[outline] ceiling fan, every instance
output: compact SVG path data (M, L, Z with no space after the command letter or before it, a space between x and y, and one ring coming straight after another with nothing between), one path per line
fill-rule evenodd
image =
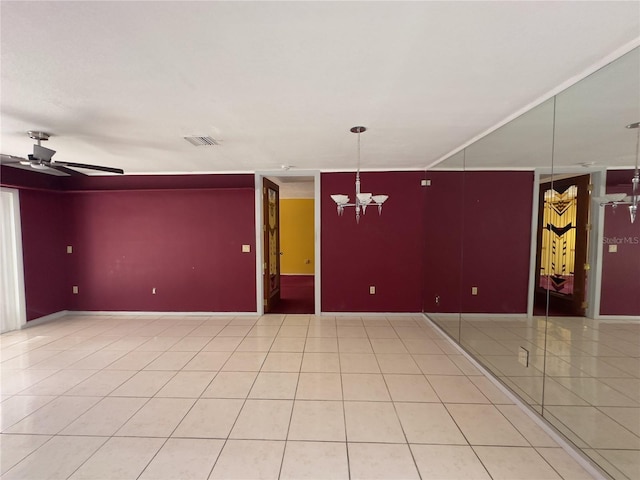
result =
M103 166L53 160L52 158L56 151L42 146L41 142L49 139L50 134L38 131L29 131L28 135L38 143L34 145L33 154L29 154L27 158L1 154L2 164L18 164L40 170L47 170L52 173L50 170L61 172L66 175L77 176L87 176L86 174L76 170L77 168L86 169L118 174L124 174L123 169Z

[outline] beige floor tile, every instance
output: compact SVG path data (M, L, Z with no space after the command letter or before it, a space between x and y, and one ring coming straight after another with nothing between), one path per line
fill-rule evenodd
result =
M256 336L254 337L245 337L241 343L238 346L236 350L238 352L268 352L272 345L274 339L271 337L260 337Z
M395 403L396 410L409 443L450 444L467 445L467 442L459 429L445 408L441 403Z
M274 372L260 372L257 377L249 394L249 398L262 399L294 399L296 395L296 387L298 383L298 373Z
M258 372L223 372L218 373L214 379L202 394L202 398L241 398L243 399L247 397L257 376Z
M147 341L135 349L138 351L153 351L162 352L166 351L179 341L182 338L178 337L166 337L156 336L151 338ZM149 327L145 327L146 330Z
M510 405L514 402L490 380L484 376L472 376L468 378L482 393L492 403L498 405Z
M387 374L383 375L392 400L396 402L439 402L438 396L423 375Z
M403 338L402 341L409 353L414 354L444 354L443 350L439 347L437 343L432 340L424 338L418 339Z
M308 326L293 325L287 326L288 325L283 325L278 332L277 337L291 337L306 338L308 329Z
M530 446L526 440L501 413L495 406L491 405L467 404L447 404L446 408L471 445L523 446Z
M198 398L204 391L211 382L215 376L217 372L201 371L179 371L157 392L156 397L194 398Z
M4 432L9 427L18 422L56 398L55 396L14 396L2 401L0 405L0 430Z
M368 338L367 333L363 326L349 326L338 324L337 327L337 332L338 338Z
M344 327L363 327L363 322L361 318L357 317L351 317L345 316L347 317L336 317L336 325Z
M171 437L212 438L226 439L243 405L243 400L235 399L199 399L195 404L175 430Z
M248 325L227 325L219 332L217 336L221 337L225 337L229 336L233 337L240 336L246 336L249 331L251 330L252 326Z
M85 412L100 400L100 397L84 397L62 396L51 401L36 411L3 431L7 433L40 434L56 434Z
M515 405L495 405L498 409L510 422L527 440L533 447L558 447L557 443L519 407Z
M280 329L280 325L257 325L252 327L246 337L275 337Z
M229 437L235 439L279 440L285 440L287 436L293 401L287 400L255 400L251 399L246 401Z
M382 374L350 374L342 373L342 379L344 400L357 401L389 401L391 400Z
M309 325L310 321L309 319L309 315L303 314L287 314L283 322L283 326L305 326Z
M136 479L161 447L165 440L160 438L140 438L112 437L69 478L74 480L89 479L101 480L108 479Z
M604 450L598 450L598 453L611 463L616 466L616 468L629 478L634 479L640 478L640 450L609 449Z
M341 441L345 441L345 433L344 412L342 402L332 401L296 401L294 405L288 437L291 440Z
M347 458L346 443L318 442L305 442L287 441L280 477L281 480L349 480L349 470Z
M109 395L113 396L146 397L152 397L177 373L172 371L140 371L116 389Z
M267 355L267 352L234 352L229 358L222 369L222 371L252 372L256 372L260 370Z
M39 448L53 437L46 435L23 435L19 434L9 435L4 434L0 438L1 452L0 471L0 475L3 474L30 454Z
M223 440L199 439L186 439L170 438L163 446L138 479L145 480L207 479L213 467L224 444Z
M238 480L257 479L274 480L278 479L285 446L285 441L230 440L225 445L211 474L210 479L229 480Z
M441 400L445 403L490 403L489 401L475 385L465 376L449 376L427 375L427 379L438 395Z
M340 353L340 364L342 373L380 373L380 369L375 355L371 354Z
M340 372L340 368L339 355L336 353L318 353L304 352L303 359L301 368L301 372L336 373Z
M599 407L599 410L631 431L631 432L640 437L640 408L618 407Z
M133 376L137 372L129 370L101 370L69 390L67 390L63 395L82 396L105 396L109 394Z
M157 358L144 368L147 370L163 370L167 371L172 370L180 370L195 356L194 352L170 351L172 352L164 352Z
M211 341L210 337L188 336L183 338L171 347L168 351L195 352L197 352L201 350Z
M261 370L269 372L299 372L300 370L302 359L302 353L285 353L278 352L274 353L268 353Z
M410 447L423 480L460 480L464 479L483 480L491 480L491 478L471 447L467 446L445 445L416 445L412 444Z
M3 369L0 378L0 391L4 395L11 395L16 394L36 384L40 381L56 373L58 370L53 369L49 370L39 370L35 369L21 370L9 370Z
M127 353L106 367L104 368L111 370L133 370L137 371L142 369L145 367L159 356L162 353L158 351L133 351Z
M296 394L296 399L307 400L342 400L342 392L341 377L339 373L301 373Z
M152 398L123 425L116 433L117 436L158 437L169 437L175 428L183 419L186 414L195 402L195 399L169 398Z
M112 397L104 398L60 432L63 435L82 435L111 436L135 414L139 409L143 407L148 400L144 398Z
M530 447L505 447L475 446L473 448L493 479L497 480L501 479L508 480L560 480L562 479L535 449Z
M365 329L367 334L370 339L398 339L398 336L395 331L393 327L389 326L369 326L365 325Z
M337 338L307 338L305 346L305 352L318 353L334 353L338 352L338 347Z
M374 352L377 354L382 353L404 354L408 353L408 351L403 343L400 339L396 338L371 338L370 342Z
M365 353L369 354L373 353L373 349L370 340L367 338L362 338L340 337L338 341L339 352L344 353Z
M351 480L398 479L420 479L417 469L407 444L399 445L369 443L353 443L349 442L348 447L351 476Z
M558 472L563 479L570 480L592 480L593 476L586 471L581 465L562 448L557 447L555 448L537 448L538 453Z
M25 480L64 479L68 477L93 454L98 450L107 439L103 437L78 437L56 436L50 440L3 475L3 480ZM4 443L3 445L3 465L4 463Z
M194 356L184 367L184 370L213 371L219 371L230 357L232 355L228 352L202 351Z
M392 402L350 402L344 401L347 435L348 442L370 442L403 443L406 441Z
M120 358L125 355L126 352L115 350L100 350L88 356L73 364L71 367L75 369L101 370Z
M306 341L306 338L302 337L278 337L274 341L270 351L273 352L303 352Z
M329 325L325 324L315 324L311 323L307 332L307 338L337 338L337 329L334 323Z
M207 343L202 349L203 352L209 351L226 352L233 352L238 346L242 341L244 337L216 337Z
M437 355L430 354L426 355L413 355L413 358L423 373L429 375L463 375L463 373L451 359L446 355Z

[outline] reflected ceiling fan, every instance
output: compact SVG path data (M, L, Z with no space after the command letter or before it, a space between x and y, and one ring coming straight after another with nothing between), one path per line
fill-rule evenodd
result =
M33 154L29 154L27 158L20 157L2 154L2 164L18 164L40 170L54 170L72 176L87 176L86 174L76 170L78 168L118 174L124 174L123 169L103 166L53 160L52 158L56 151L42 146L41 142L49 139L50 134L38 131L29 131L28 135L38 143L34 145Z

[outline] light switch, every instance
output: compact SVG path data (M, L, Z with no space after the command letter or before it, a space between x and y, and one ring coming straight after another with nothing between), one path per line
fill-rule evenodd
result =
M70 245L66 247L66 252L69 254L73 253L73 247Z
M478 288L479 287L473 286L471 290L471 294L474 295L478 295Z
M421 181L421 186L430 186L431 184L431 180L429 179L424 179L422 180Z
M610 244L609 243L608 248L609 253L617 253L617 244Z
M78 286L73 286L72 289L73 294L78 294L79 292Z
M251 249L250 245L242 245L242 252L244 253L248 253L252 250Z
M371 295L375 294L376 293L376 289L375 286L370 286L370 287L369 291Z

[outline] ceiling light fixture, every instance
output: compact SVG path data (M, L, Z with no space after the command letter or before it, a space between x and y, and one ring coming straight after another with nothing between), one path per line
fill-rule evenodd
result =
M389 198L388 195L374 195L371 193L361 193L360 188L360 134L366 131L366 127L362 126L355 126L349 130L358 135L358 145L357 168L355 186L355 196L354 203L350 203L350 199L348 195L342 194L333 194L331 197L337 205L337 214L342 217L345 207L355 207L356 222L359 223L360 215L360 211L364 216L367 206L373 205L377 206L379 215L381 215L383 203Z
M637 131L634 174L631 182L632 184L632 192L630 196L623 193L606 194L601 197L594 197L594 200L602 206L612 205L615 209L618 205L629 205L629 210L631 223L634 223L636 218L640 201L640 174L639 167L640 145L640 121L626 126L627 129L636 129Z

